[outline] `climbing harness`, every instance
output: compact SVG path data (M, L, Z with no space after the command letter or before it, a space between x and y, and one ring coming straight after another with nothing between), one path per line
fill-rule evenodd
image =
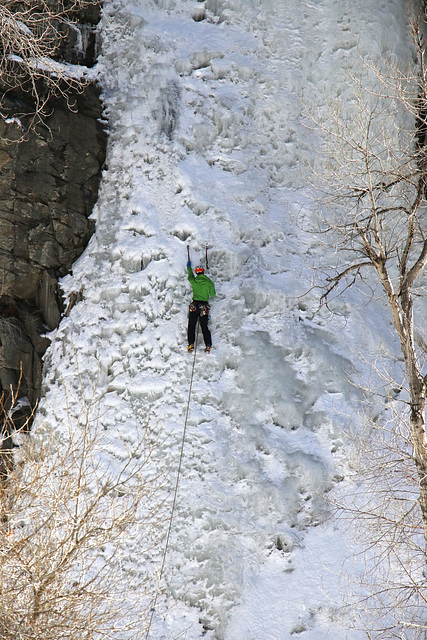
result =
M186 432L190 405L192 388L194 376L198 337L198 330L196 333L194 348L194 352L191 375L183 431L181 443L180 454L173 499L170 518L166 537L166 541L160 570L158 580L158 586L155 595L153 604L151 608L151 613L145 637L145 640L148 640L159 593L159 586L161 582L165 566L167 554L172 527L173 518L176 505L179 482L181 472L183 457Z
M189 312L193 314L199 310L200 317L201 316L209 315L210 310L210 306L206 303L198 303L196 306L193 302L189 304Z

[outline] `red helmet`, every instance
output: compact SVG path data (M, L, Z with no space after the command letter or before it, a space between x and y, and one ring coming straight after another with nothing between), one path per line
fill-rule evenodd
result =
M196 275L201 274L203 274L205 270L202 266L197 266L195 269L195 273Z

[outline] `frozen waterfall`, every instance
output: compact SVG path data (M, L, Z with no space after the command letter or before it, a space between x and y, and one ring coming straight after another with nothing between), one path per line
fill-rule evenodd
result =
M209 248L209 273L219 294L211 306L212 354L198 351L177 502L161 585L156 580L163 556L168 518L159 523L153 548L124 531L122 545L123 578L142 610L154 595L142 591L146 573L159 594L149 639L287 640L297 636L309 640L357 640L364 635L348 630L339 612L341 565L351 543L344 532L329 519L325 496L346 473L346 430L355 392L346 380L354 364L352 352L375 350L367 309L345 307L346 324L319 311L316 292L310 292L310 265L319 248L314 239L302 233L295 221L300 214L310 216L312 204L302 165L316 152L316 135L304 126L303 103L319 104L329 90L347 91L343 71L359 55L376 54L393 45L397 56L406 57L406 3L399 0L204 0L105 0L101 28L102 48L97 70L103 91L110 135L107 162L95 211L96 232L87 249L61 284L66 294L82 290L82 297L52 336L52 344L45 358L44 393L37 422L54 421L59 431L67 412L67 393L78 399L83 390L96 388L101 425L108 435L106 465L124 453L118 441L133 440L136 417L149 423L159 442L153 458L167 478L165 514L170 507L176 476L192 363L186 352L187 309L191 291L186 276L186 247L189 243L194 264L203 259L206 244Z

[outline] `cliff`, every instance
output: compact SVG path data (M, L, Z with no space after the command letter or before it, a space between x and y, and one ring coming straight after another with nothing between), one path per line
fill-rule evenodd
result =
M15 406L14 421L17 426L26 425L40 395L42 358L49 342L44 334L58 326L63 310L62 299L57 280L71 270L72 264L83 251L94 229L89 217L97 197L101 168L105 158L106 134L100 122L102 108L98 87L89 83L82 92L74 96L75 105L72 111L63 96L50 97L49 116L44 124L40 123L22 139L21 114L34 112L34 105L20 87L2 93L0 127L0 269L1 281L0 304L0 391L6 411L11 407L11 389L21 399ZM95 59L95 25L99 18L99 7L92 7L80 14L78 27L69 28L58 48L58 55L62 61L92 65ZM4 423L2 449L8 450L12 446L9 427Z

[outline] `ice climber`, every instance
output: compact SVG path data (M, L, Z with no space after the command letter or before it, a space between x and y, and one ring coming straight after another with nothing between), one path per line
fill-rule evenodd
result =
M209 297L214 298L216 294L214 284L210 278L204 272L204 268L200 266L195 268L195 276L191 267L191 259L187 263L188 278L193 290L193 299L189 306L188 331L188 352L194 352L195 334L197 322L199 319L205 345L205 351L209 354L212 344L211 334L208 325L210 307L209 306Z

